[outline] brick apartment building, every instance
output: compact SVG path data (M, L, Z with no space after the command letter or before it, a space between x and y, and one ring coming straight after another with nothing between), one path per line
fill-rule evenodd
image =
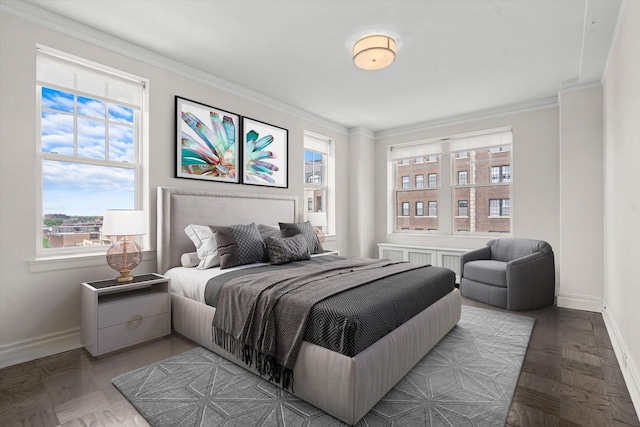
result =
M505 146L452 154L452 175L451 179L453 226L453 232L472 232L485 233L510 231L510 188L511 176L510 151ZM442 186L442 156L427 156L396 161L396 230L438 230L441 206L440 191L450 191Z

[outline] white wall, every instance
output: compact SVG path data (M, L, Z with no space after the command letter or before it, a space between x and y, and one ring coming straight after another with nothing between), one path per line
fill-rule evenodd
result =
M592 88L563 90L559 95L560 111L560 245L556 253L562 266L560 273L560 289L557 302L558 306L591 310L597 312L602 311L604 286L604 235L604 181L602 103L602 87L598 85Z
M447 236L408 234L387 234L388 213L387 208L387 154L390 146L395 144L439 138L510 126L513 132L512 205L512 236L545 240L558 252L560 242L559 221L559 130L558 107L554 105L548 107L456 123L378 138L377 143L375 169L381 172L376 174L376 241L382 242L400 243L441 247L466 248L475 248L483 246L491 238L481 237ZM561 266L557 262L556 271Z
M36 138L35 47L37 43L149 79L150 118L149 151L150 163L148 167L151 244L155 248L156 186L166 186L234 192L289 194L303 197L303 131L308 130L335 140L337 182L347 181L347 145L349 138L346 131L288 112L206 84L202 82L86 42L2 11L0 15L1 36L0 41L0 151L0 365L6 365L79 345L80 303L80 282L112 277L115 272L107 267L103 256L80 261L35 262L36 224L39 208L36 204L36 189L42 184L34 177ZM174 178L174 95L198 101L289 129L289 189L281 189L180 179ZM329 249L336 249L348 254L347 238L343 237L348 226L346 209L337 212L337 239L324 245ZM139 273L156 271L152 252L135 271ZM344 185L336 190L336 204L345 207L350 194Z
M603 81L604 95L605 204L605 283L604 287L605 309L603 314L636 409L640 411L640 266L638 260L640 237L640 12L640 2L626 1L624 5Z

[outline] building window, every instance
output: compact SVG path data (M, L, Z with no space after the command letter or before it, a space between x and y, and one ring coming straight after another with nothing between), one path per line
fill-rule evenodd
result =
M415 187L418 188L424 188L424 175L422 174L415 176Z
M403 159L400 163L400 165L405 166L410 164L410 163L409 159Z
M408 176L402 176L402 189L409 189L410 187L410 177Z
M415 205L416 212L416 216L424 216L424 202L420 201L418 202L416 202L416 207Z
M432 217L436 217L437 215L437 202L433 201L429 201L428 204L428 216Z
M489 217L497 217L510 216L510 199L489 199Z
M327 225L319 228L326 234L333 234L335 229L334 225L335 221L334 203L335 197L335 158L333 150L333 143L330 139L309 132L305 132L304 137L304 196L307 201L307 212L325 212L327 215Z
M458 185L468 185L468 171L464 170L465 171L459 171L458 174Z
M420 164L424 163L424 157L416 157L415 160L415 164Z
M509 165L503 165L499 166L491 166L491 183L506 182L510 182L511 178L510 167Z
M512 169L511 153L512 133L508 128L469 135L449 137L438 140L390 146L389 182L394 184L388 200L389 218L394 218L395 222L389 221L389 233L406 228L413 230L419 227L445 235L461 233L470 234L511 233L510 202L503 202L490 214L490 199L507 200L511 199ZM409 202L412 206L418 200L425 200L424 217L418 219L414 216L406 218L398 214L403 202ZM402 176L424 175L424 188L410 188L413 184L405 185ZM415 159L419 157L426 159L424 164L412 164L406 169L397 169L404 159ZM505 221L491 218L505 217Z
M73 254L106 250L112 236L101 236L102 219L105 209L142 209L142 141L146 138L142 124L146 95L146 82L142 79L76 57L38 47L36 59L38 118L38 160L42 183L38 190L41 203L39 215L42 226L38 235L37 254L42 255L54 255L61 252Z
M410 206L409 202L403 202L402 205L402 216L410 216Z
M466 200L459 200L458 203L458 216L465 217L469 216L468 215L468 201Z

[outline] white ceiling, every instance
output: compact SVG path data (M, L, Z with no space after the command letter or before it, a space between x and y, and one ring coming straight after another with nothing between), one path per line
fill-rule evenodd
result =
M32 4L252 91L348 128L360 127L380 131L437 122L444 119L552 102L560 85L590 84L601 79L618 16L621 0L571 0L361 1L300 0L296 1L43 0L26 0ZM351 47L360 36L383 32L393 37L398 45L396 61L388 68L377 71L362 71L352 64ZM215 100L201 100L216 105Z

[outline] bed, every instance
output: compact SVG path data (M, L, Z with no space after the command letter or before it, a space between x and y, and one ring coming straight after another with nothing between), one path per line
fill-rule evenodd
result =
M303 340L293 372L295 383L292 393L346 423L354 425L459 321L461 312L460 297L456 288L352 358ZM183 230L190 224L215 225L221 226L250 223L274 224L299 221L297 197L287 196L245 194L239 193L234 194L158 187L158 245L157 249L158 271L163 273L181 265L181 256L194 250L193 244ZM233 355L212 342L212 324L215 308L177 293L172 293L172 318L174 330L184 336L249 370L256 372Z

